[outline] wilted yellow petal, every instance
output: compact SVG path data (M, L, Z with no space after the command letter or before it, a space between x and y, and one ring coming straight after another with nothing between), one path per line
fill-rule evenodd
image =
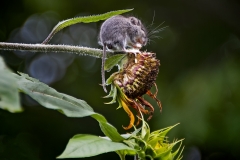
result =
M121 99L121 102L122 106L125 111L125 113L126 111L130 119L130 122L128 126L126 127L122 127L126 130L127 130L133 127L135 120L135 118L133 114L130 109L129 109L127 104L123 101Z

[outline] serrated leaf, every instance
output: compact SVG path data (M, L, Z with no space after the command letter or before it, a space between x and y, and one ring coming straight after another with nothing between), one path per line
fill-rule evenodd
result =
M119 141L117 142L124 140L124 138L118 133L117 129L107 122L107 121L104 116L101 115L93 111L93 109L84 101L65 94L57 92L56 90L43 83L38 80L28 76L27 74L19 73L20 75L21 76L14 74L14 76L17 81L18 86L19 90L27 94L43 106L47 108L57 110L69 117L80 117L91 116L98 121L101 129L105 135L109 137L112 141Z
M127 55L125 54L119 54L112 56L107 59L106 60L104 67L104 70L107 71L111 70L114 66L116 66L119 62L120 61Z
M127 150L126 151L134 154L135 152L135 150L129 147L122 143L114 142L108 140L97 136L80 134L79 135L75 135L74 137L70 139L69 143L68 143L66 148L62 154L58 157L56 158L78 158L89 157L105 153L110 152L123 150Z
M20 105L20 101L19 94L17 86L16 81L12 74L7 68L2 58L0 56L0 108L6 110L13 113L22 111L22 109Z
M86 16L82 17L78 17L65 20L60 22L56 25L48 36L43 42L43 44L45 44L49 42L54 35L55 34L64 28L78 23L83 23L98 22L98 21L107 19L115 15L117 15L125 13L130 11L134 9L127 9L125 10L121 10L113 11L98 15Z

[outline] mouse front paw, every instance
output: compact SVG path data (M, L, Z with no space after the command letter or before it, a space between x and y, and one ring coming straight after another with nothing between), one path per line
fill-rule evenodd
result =
M126 49L127 54L128 53L132 53L136 55L138 53L140 53L140 50L135 48L130 48L132 49Z
M134 48L139 49L141 49L142 48L142 44L138 43L137 42L134 46Z

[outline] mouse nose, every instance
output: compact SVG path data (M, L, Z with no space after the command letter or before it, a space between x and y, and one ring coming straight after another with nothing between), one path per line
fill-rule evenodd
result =
M138 42L143 45L146 45L147 43L147 38L143 37L142 37L138 39Z

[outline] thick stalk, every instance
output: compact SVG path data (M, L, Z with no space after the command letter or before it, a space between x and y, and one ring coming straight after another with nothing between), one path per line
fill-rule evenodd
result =
M14 43L10 43L0 42L0 50L20 51L41 52L65 52L74 53L76 54L90 56L98 58L102 58L102 52L104 52L100 49L91 48L85 47L76 46L66 45L58 45L40 44L32 44ZM107 53L107 57L109 57L114 53L108 51Z

